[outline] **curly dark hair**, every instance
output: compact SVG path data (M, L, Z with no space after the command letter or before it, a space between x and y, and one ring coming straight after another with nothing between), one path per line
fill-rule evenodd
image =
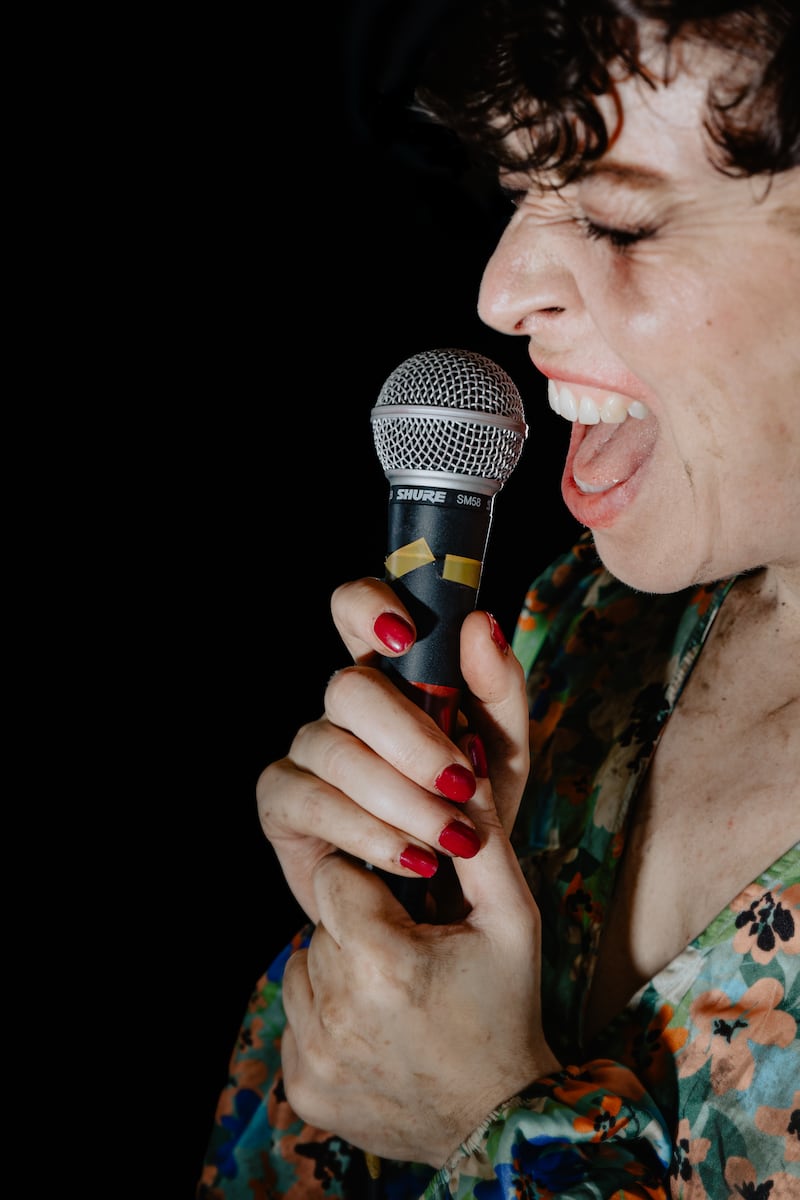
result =
M557 174L561 183L574 178L607 150L611 135L596 105L597 97L612 92L619 68L653 86L666 82L675 66L675 50L684 43L710 44L731 54L724 71L709 80L705 125L709 140L709 159L723 173L741 176L778 173L800 164L800 45L797 1L763 0L735 4L721 0L477 0L471 5L459 0L427 60L416 95L418 106L436 121L451 129L479 160L497 166ZM652 57L642 61L642 21L658 33L663 52L656 75ZM506 140L511 133L520 134L513 153Z

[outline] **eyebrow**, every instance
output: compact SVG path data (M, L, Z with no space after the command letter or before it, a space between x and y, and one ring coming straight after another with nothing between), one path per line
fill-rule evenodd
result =
M596 163L588 167L581 178L585 181L597 178L610 177L633 188L650 188L662 186L667 182L667 178L662 172L649 168L630 164L620 163L610 160Z

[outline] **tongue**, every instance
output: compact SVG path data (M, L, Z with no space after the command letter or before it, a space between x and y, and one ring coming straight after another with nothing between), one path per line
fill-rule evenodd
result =
M658 423L649 416L641 420L629 417L620 424L602 423L584 427L586 431L577 449L572 465L573 474L576 481L594 488L606 488L629 479L649 456L655 443Z

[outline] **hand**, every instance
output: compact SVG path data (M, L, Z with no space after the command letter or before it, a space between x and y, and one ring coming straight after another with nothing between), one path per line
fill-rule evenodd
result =
M288 1102L304 1121L335 1132L362 1149L381 1156L440 1166L490 1112L532 1080L559 1068L541 1032L539 989L540 917L494 806L490 782L482 780L469 807L485 838L480 854L470 860L456 860L455 868L470 909L467 918L451 925L415 925L381 880L358 864L336 855L324 856L313 871L319 922L307 950L296 951L287 964L284 979L284 1003L288 1020L282 1043L284 1082Z
M319 917L312 879L318 862L340 848L359 861L411 878L436 869L437 858L451 858L455 853L445 831L455 823L481 835L468 810L453 804L469 793L454 794L449 768L456 767L455 782L473 784L472 757L486 757L496 805L507 831L513 823L528 770L527 716L522 669L486 613L474 612L464 622L461 639L462 671L468 690L470 726L480 737L481 755L465 730L452 742L426 713L401 693L374 663L378 654L393 654L375 633L376 621L387 613L405 620L413 637L409 615L390 588L383 582L369 579L343 585L333 594L332 611L340 634L356 665L335 673L326 690L324 716L298 730L287 757L267 766L257 785L260 819L295 897L313 922Z

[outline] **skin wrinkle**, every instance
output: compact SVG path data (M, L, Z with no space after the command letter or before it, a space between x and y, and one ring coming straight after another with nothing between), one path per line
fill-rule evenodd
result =
M603 491L603 471L622 465L634 481L596 541L605 565L614 553L636 588L667 591L751 568L757 554L765 554L770 567L736 583L710 630L650 766L627 857L639 870L623 877L616 923L605 927L611 956L599 958L597 1022L612 1019L636 988L670 962L768 862L798 815L791 798L799 771L796 725L798 625L774 617L782 586L800 599L800 541L790 521L799 492L787 478L798 461L793 343L798 313L797 256L781 218L767 221L764 212L796 210L779 187L765 188L761 210L741 180L720 181L703 160L695 90L678 81L671 97L638 85L647 100L643 118L630 82L610 98L621 115L610 164L555 194L529 195L512 218L506 259L499 252L494 307L505 307L503 332L522 330L539 348L545 374L586 379L587 390L639 389L652 414L628 425L616 444L613 431L580 431L570 452L596 494ZM403 1142L403 1114L414 1127L402 1149L417 1147L438 1165L444 1139L436 1126L460 1135L498 1100L497 1073L526 1079L541 1076L537 1008L526 993L528 957L535 972L539 937L509 936L509 925L527 935L526 908L514 887L502 892L506 859L498 854L498 870L483 874L485 857L461 865L476 918L466 942L450 933L416 935L370 894L346 911L345 895L334 892L345 953L323 959L344 1021L351 987L353 1032L342 1050L328 1037L326 1050L356 1099L350 1104L362 1128L383 1122L383 1142L391 1148ZM382 1041L378 1075L388 1083L370 1108L370 1055L356 1051ZM353 620L351 637L361 652L371 620ZM364 717L365 736L379 726L383 708ZM714 837L736 817L738 840ZM697 815L697 837L688 839L686 821ZM583 497L584 513L591 517L600 505ZM394 746L401 773L410 759ZM774 568L781 555L789 557L783 574ZM497 1033L492 1053L477 1054L492 1038ZM343 968L354 945L352 975ZM603 998L603 961L610 994ZM416 730L406 740L424 743Z
M771 710L768 710L765 716L768 721L776 717L786 709L789 708L798 703L799 697L794 697L787 700L782 704Z
M434 962L430 956L426 956L419 964L413 976L406 986L409 1003L412 1007L423 1009L426 1005L434 984L436 975Z
M706 428L710 428L709 414L705 410L702 403L697 406L698 418L698 425ZM712 571L711 554L706 552L698 572L698 578L703 576L699 572ZM699 513L702 508L702 504L696 494L696 489L692 486L690 492L695 498L693 507ZM718 461L724 457L718 447L710 444L709 449L710 455L716 457ZM686 471L686 462L684 456L680 455L686 474L686 478L693 481L693 474ZM704 328L708 329L713 328L709 318L703 318ZM618 290L624 290L626 281L623 276L618 283ZM733 357L739 354L739 347L735 346ZM554 306L548 306L548 312L556 311ZM718 388L724 393L724 387L717 384ZM643 324L641 317L638 324ZM675 301L680 303L680 297Z

